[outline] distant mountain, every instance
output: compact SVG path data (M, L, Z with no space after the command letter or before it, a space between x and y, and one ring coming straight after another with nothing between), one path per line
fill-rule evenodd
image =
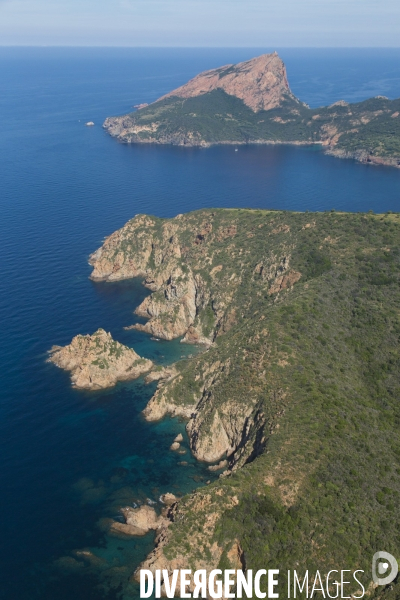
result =
M380 96L355 104L349 104L341 100L328 107L311 109L294 96L289 87L284 63L276 52L234 65L229 65L201 73L186 84L162 97L155 102L127 115L107 118L103 126L113 136L126 143L151 143L196 146L208 146L212 144L283 143L307 145L321 143L326 152L344 158L351 157L363 162L400 166L400 99L390 101L386 97Z

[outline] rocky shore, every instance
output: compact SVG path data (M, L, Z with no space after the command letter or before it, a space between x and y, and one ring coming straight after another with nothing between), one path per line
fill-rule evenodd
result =
M167 339L203 342L204 351L168 367L149 369L147 382L159 382L142 415L152 422L168 414L185 418L192 455L208 464L209 471L223 471L217 479L178 500L168 493L158 499L164 505L160 515L150 506L122 509L124 520L107 519L105 530L117 536L143 535L155 531L155 548L129 578L137 582L140 569L206 569L262 569L270 558L279 556L280 565L299 565L305 571L310 560L329 566L350 559L366 572L377 539L386 539L396 548L398 527L388 527L400 512L400 486L392 465L398 464L400 443L397 418L398 362L400 274L398 245L400 217L396 212L383 214L309 213L232 209L200 210L165 220L139 214L113 235L90 257L94 279L108 281L140 276L151 293L136 311L148 321L141 329ZM182 436L174 434L164 446L180 454ZM382 470L381 452L387 457L388 470ZM93 336L76 336L84 339L91 348ZM339 532L337 523L346 523Z
M144 505L138 508L126 507L121 509L125 522L123 523L112 519L108 524L108 530L110 534L128 536L141 536L145 535L151 530L156 530L167 525L166 519L162 516L158 516L154 508L146 505Z
M71 382L74 387L82 389L95 390L106 388L113 386L119 381L135 379L150 370L153 365L152 361L142 358L133 350L113 340L112 335L99 328L93 335L78 335L74 337L70 344L64 347L54 346L50 351L48 361L63 369L71 372Z
M254 445L259 452L265 439L261 433L255 442L254 435L266 426L265 418L256 410L257 403L249 398L246 407L233 399L222 406L214 398L214 390L220 380L229 378L231 368L229 354L223 361L212 349L213 342L228 332L236 323L241 310L236 301L242 283L250 266L243 252L237 211L206 211L164 220L139 214L104 241L103 246L90 256L90 263L93 267L92 279L110 281L141 275L144 283L152 292L134 312L148 319L146 324L133 327L167 340L183 336L182 341L201 343L205 349L211 348L201 359L189 360L183 372L180 363L164 368L153 369L146 377L147 382L158 380L156 392L142 412L147 421L158 421L168 414L186 419L191 451L197 459L211 464L217 462L225 466L242 464L254 450ZM302 273L292 267L290 247L287 240L291 233L289 225L278 225L271 214L271 225L268 233L274 250L258 259L251 268L253 280L260 282L265 294L272 300L289 291L301 281ZM223 247L229 247L229 253L239 261L235 268L227 255L219 256ZM277 388L272 394L279 404L284 402L284 392ZM175 439L170 450L180 451L180 441ZM256 234L248 232L245 237L248 244ZM193 373L190 364L196 365Z

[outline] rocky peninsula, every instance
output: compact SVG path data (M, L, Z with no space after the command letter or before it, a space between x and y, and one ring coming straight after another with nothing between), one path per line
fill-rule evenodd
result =
M152 570L236 568L262 569L273 558L275 567L305 569L313 562L332 568L341 563L370 571L369 561L376 544L396 549L400 509L400 447L398 395L399 386L400 222L399 214L292 213L281 211L218 209L197 211L166 220L139 214L111 236L91 257L93 280L113 281L140 276L151 293L136 311L148 319L142 329L167 340L183 336L184 341L202 343L205 351L152 374L147 380L158 380L158 388L143 413L147 420L157 420L168 414L185 417L192 454L216 469L225 469L219 479L173 503L161 522L153 513L147 515L156 535L156 547L141 566ZM130 513L119 527L137 526L139 513Z
M54 346L50 351L48 361L63 369L71 372L71 382L74 387L82 389L95 390L107 388L113 386L119 381L135 379L150 370L153 365L152 361L142 358L132 349L114 340L111 335L102 329L98 329L93 335L78 335L73 338L70 344L64 347Z
M184 85L130 114L107 118L103 126L113 136L124 143L143 143L172 144L184 146L208 146L214 144L288 144L303 145L320 144L325 152L341 158L353 158L361 162L373 164L385 164L400 168L400 99L393 100L380 96L353 104L340 100L327 107L311 109L297 98L290 89L284 64L276 52L263 55L235 65L231 64L201 73Z

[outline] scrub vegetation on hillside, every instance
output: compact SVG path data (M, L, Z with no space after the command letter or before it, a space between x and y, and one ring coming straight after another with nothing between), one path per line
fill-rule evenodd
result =
M182 499L174 510L173 521L161 539L157 550L170 565L176 559L194 570L204 564L209 568L278 568L327 572L331 569L364 569L363 584L369 587L372 554L383 549L400 558L400 214L295 213L276 211L218 209L191 213L167 220L148 218L146 231L135 232L135 219L119 232L121 246L112 247L121 264L121 247L130 261L148 235L154 252L166 257L172 238L178 263L210 292L199 305L194 324L212 342L207 350L175 365L176 374L161 384L150 405L173 407L191 415L188 426L192 449L197 456L208 456L212 447L226 447L225 454L214 459L227 458L228 467L220 479ZM156 292L160 312L168 304L162 286ZM160 267L150 255L149 270L167 269L167 261ZM388 598L398 597L387 589Z

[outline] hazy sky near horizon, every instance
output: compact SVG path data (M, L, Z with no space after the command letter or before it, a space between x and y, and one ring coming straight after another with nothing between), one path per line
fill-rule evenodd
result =
M0 0L0 45L147 46L275 46L280 47L301 46L362 47L385 46L399 46L400 18L400 0Z

